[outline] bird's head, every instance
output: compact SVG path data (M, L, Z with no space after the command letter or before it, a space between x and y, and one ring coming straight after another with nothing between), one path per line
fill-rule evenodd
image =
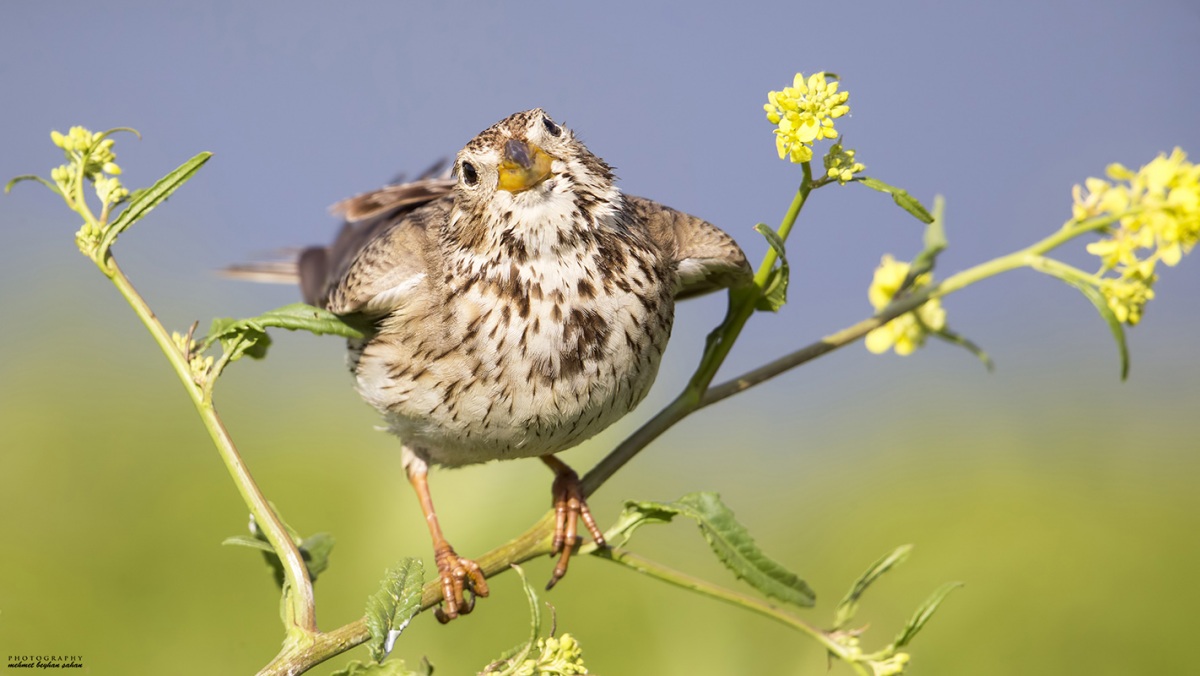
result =
M489 223L491 229L509 229L516 223L558 227L557 221L561 221L577 211L590 215L598 204L614 202L618 196L610 167L586 148L568 128L556 122L540 108L514 114L481 132L458 153L455 163L455 200L462 217L470 215ZM528 227L517 228L519 234L532 235Z

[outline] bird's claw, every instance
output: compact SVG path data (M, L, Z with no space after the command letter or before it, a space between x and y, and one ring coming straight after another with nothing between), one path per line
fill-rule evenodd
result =
M580 478L574 471L564 465L557 472L552 488L553 504L555 511L555 530L552 543L553 553L559 553L560 557L545 589L550 590L566 574L570 557L574 549L581 541L578 530L578 523L581 519L596 545L603 548L606 544L604 537L589 509L583 495Z
M444 624L461 615L469 614L473 609L476 596L487 597L489 592L483 572L478 564L472 560L460 556L446 543L443 547L438 547L435 554L443 595L443 605L435 609L435 617L440 623Z

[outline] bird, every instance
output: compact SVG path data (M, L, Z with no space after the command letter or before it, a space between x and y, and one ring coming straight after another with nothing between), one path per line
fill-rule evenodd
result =
M330 209L345 220L332 244L304 248L292 262L231 266L230 275L260 281L298 282L304 301L367 327L366 338L350 340L348 362L361 397L379 411L400 442L404 470L418 498L431 535L443 599L435 614L442 623L472 611L476 597L489 595L484 573L474 561L458 554L441 531L426 478L432 466L454 467L497 460L538 457L553 471L554 551L559 557L547 589L565 575L572 550L580 541L580 520L599 547L606 544L585 501L578 475L556 455L603 431L638 405L653 384L670 334L676 300L752 283L751 271L743 252L730 236L707 221L619 190L612 168L583 144L573 132L539 108L512 114L476 135L456 154L451 171L394 184L341 201Z

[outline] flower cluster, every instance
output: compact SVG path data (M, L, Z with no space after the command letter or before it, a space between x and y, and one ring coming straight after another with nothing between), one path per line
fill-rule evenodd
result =
M1155 271L1158 262L1174 267L1200 240L1200 166L1190 163L1182 149L1176 148L1170 155L1162 154L1135 172L1117 163L1107 167L1108 180L1088 178L1084 186L1075 185L1073 192L1073 222L1106 216L1116 218L1115 227L1110 227L1105 238L1088 246L1089 252L1100 257L1102 264L1101 274L1113 271L1118 277L1102 279L1099 287L1119 320L1132 326L1139 322L1146 302L1155 297L1152 287L1157 278Z
M589 673L583 661L581 648L573 636L567 632L558 637L539 638L535 649L540 652L537 656L526 659L511 673L521 676L536 676L547 674L566 676L585 675Z
M911 659L909 654L902 652L893 652L894 648L867 655L863 653L858 635L861 631L850 632L836 632L830 636L845 649L845 656L849 661L870 666L872 676L898 676L904 672Z
M873 353L879 354L893 348L898 355L908 355L923 345L928 333L942 331L946 324L946 313L938 299L932 299L914 311L907 313L868 333L865 340L866 347ZM891 255L884 255L880 265L876 270L868 293L870 301L877 312L888 305L899 292L910 271L910 263L895 260ZM918 289L932 284L932 276L927 273L917 277L910 288Z
M818 140L837 138L838 134L834 127L834 120L848 114L849 107L846 103L850 93L838 91L839 83L822 72L814 74L806 79L801 72L794 76L793 86L768 93L768 103L764 105L768 120L775 125L776 145L780 159L789 158L792 163L809 162L812 158L812 143Z
M114 141L104 133L94 133L81 126L74 126L65 135L57 131L51 133L52 142L63 150L68 163L55 168L51 172L51 178L64 196L71 200L76 198L80 180L87 179L94 183L96 194L104 206L117 204L128 198L129 194L116 177L121 174L121 169L115 162Z
M202 387L208 379L214 363L213 356L203 356L197 353L197 342L191 339L191 334L185 335L173 331L171 337L174 344L186 360L194 382Z
M873 676L896 676L903 673L910 660L910 656L906 653L901 652L883 660L869 660L868 663L871 667L873 671Z
M844 149L840 140L830 148L824 159L824 164L828 178L835 179L842 185L853 179L855 174L862 172L865 168L863 164L855 161L856 150L850 149Z

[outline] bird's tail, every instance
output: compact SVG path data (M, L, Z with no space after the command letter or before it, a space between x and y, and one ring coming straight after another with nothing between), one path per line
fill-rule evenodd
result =
M299 263L300 249L289 249L274 252L269 260L265 260L233 264L219 270L218 274L226 278L259 283L284 284L296 285L300 282Z

